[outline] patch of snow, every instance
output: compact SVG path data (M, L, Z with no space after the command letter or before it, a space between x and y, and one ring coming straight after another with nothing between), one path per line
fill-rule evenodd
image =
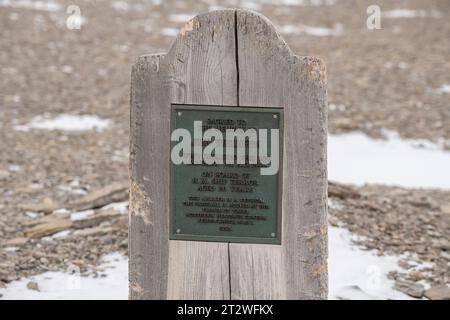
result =
M172 14L168 16L169 20L174 22L181 23L187 22L195 16L195 14Z
M285 25L278 28L281 33L288 34L299 34L303 33L312 36L322 37L327 36L338 36L342 34L343 28L342 24L337 23L333 28L321 27L317 27L302 25L295 26L293 25Z
M442 94L446 93L450 93L450 84L445 84L443 85L435 91L438 93Z
M128 149L125 149L121 150L115 150L111 158L112 161L127 162L129 158L129 151Z
M337 0L246 0L245 3L252 2L256 4L264 4L276 6L330 6L335 4Z
M145 6L142 4L134 4L132 5L130 4L126 1L112 1L110 5L112 9L122 12L127 12L131 10L138 11L140 11L145 10Z
M340 210L344 209L344 207L331 198L328 198L328 204L329 208L335 209L336 210Z
M399 270L397 257L378 256L372 251L363 251L350 242L354 237L348 230L330 226L328 235L329 243L329 299L412 299L409 297L393 289L393 281L387 278L388 271ZM62 272L47 272L37 276L19 280L8 284L6 288L0 289L0 294L3 294L3 299L127 299L128 293L128 259L117 252L104 257L103 262L97 269L107 277L82 277L78 274L73 274ZM41 291L28 290L26 286L29 281L37 282Z
M299 6L330 6L335 4L337 0L228 0L225 6L219 5L217 0L203 0L203 2L209 5L209 11L219 10L223 9L227 7L237 7L244 8L257 11L261 11L263 5L267 5L290 9L288 7Z
M72 233L72 231L70 230L65 230L58 232L50 236L43 237L42 240L45 241L52 241L54 239L58 239L67 237L68 235Z
M81 276L74 267L68 267L68 272L47 272L33 277L20 279L11 283L5 288L0 288L0 292L3 296L2 299L11 300L47 300L51 299L58 300L107 300L111 299L116 300L124 300L128 298L128 265L127 258L117 253L107 255L103 258L102 271L102 276L98 277L91 276ZM27 282L34 281L38 283L40 291L36 291L27 289Z
M241 1L239 7L242 8L248 9L256 11L258 11L262 10L262 8L259 2L260 1L254 1L249 0L245 1Z
M179 31L178 29L174 28L164 28L161 30L161 34L165 36L172 37L176 37L178 35Z
M116 10L119 11L128 11L130 9L130 5L125 1L114 1L111 3L111 7Z
M128 212L129 201L125 201L123 202L117 202L109 204L101 208L104 209L112 209L116 211L121 214L127 214Z
M78 131L95 130L100 132L107 128L111 125L111 120L107 119L102 119L97 116L93 115L77 115L63 114L51 119L46 118L48 117L39 116L35 117L27 124L19 125L15 125L13 129L20 131L24 131L26 132L32 129L51 130Z
M373 251L368 251L360 249L350 242L355 238L347 229L329 226L328 230L329 256L328 262L329 266L329 299L368 299L372 300L381 299L413 299L404 294L393 289L394 282L387 278L388 272L396 270L400 270L398 264L399 258L392 256L379 256Z
M35 219L41 216L39 213L37 213L28 211L24 213L26 214L25 215L32 219Z
M65 230L54 234L53 236L52 234L52 238L63 238L68 236L71 232L71 230Z
M19 172L21 170L21 166L17 165L9 165L8 167L9 171L14 172Z
M433 143L417 140L402 140L395 134L391 133L387 140L373 140L361 132L338 135L328 135L328 165L329 179L333 181L361 185L368 183L375 183L420 188L435 188L450 189L450 170L446 170L450 161L450 152L441 150ZM418 148L419 145L426 148Z
M429 140L423 139L402 139L397 132L392 130L382 129L382 134L386 140L397 141L402 142L408 145L418 149L423 148L427 149L432 150L442 151L445 144L445 140L443 139L437 139L435 143Z
M87 191L83 189L76 189L72 188L69 186L60 186L58 187L61 191L68 192L69 192L73 194L82 195L86 195L87 193Z
M83 195L87 194L87 192L84 188L80 186L79 181L80 180L74 180L68 185L62 185L58 186L58 189L63 190L61 191L72 193L72 194Z
M70 215L71 220L74 221L85 219L90 216L94 215L95 211L93 210L84 210L86 211L75 212Z
M41 11L54 12L60 11L62 8L61 4L54 1L48 0L44 1L26 0L0 0L0 7L6 7L18 9L25 9Z
M20 248L16 247L8 247L4 248L4 251L9 252L14 252L18 250Z
M60 208L58 209L53 211L52 214L66 214L70 212L68 209L64 208Z
M346 110L346 106L342 104L337 105L335 104L330 103L329 106L329 110L332 111L344 111Z
M440 17L440 13L435 11L429 12L422 10L400 9L393 9L395 10L386 11L382 13L382 16L386 18L418 18L431 17L436 18Z
M218 5L211 5L210 7L209 5L208 11L213 11L225 9L225 7Z

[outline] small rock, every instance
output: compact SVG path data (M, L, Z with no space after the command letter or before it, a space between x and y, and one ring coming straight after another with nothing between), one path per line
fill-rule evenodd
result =
M351 119L341 118L337 118L339 119L335 119L334 123L336 127L337 127L343 130L348 130L348 131L357 129L357 125L354 123L356 122Z
M28 282L27 287L29 290L41 291L39 289L38 283L33 281L29 281L31 282Z
M2 281L0 281L0 288L5 288L6 286L6 284Z
M437 286L434 286L429 289L425 291L424 296L432 300L450 300L450 288L446 285L441 285Z
M79 259L74 259L76 260L72 260L72 264L79 267L81 267L86 263L83 260Z
M402 280L398 280L395 282L394 289L395 289L415 298L421 298L424 294L424 290L425 292L423 285L420 284L412 281Z
M403 259L399 261L398 264L401 268L406 269L410 269L412 267L407 260L403 260Z
M340 223L338 219L336 217L329 215L328 218L328 222L331 226L335 226L336 227L340 225Z

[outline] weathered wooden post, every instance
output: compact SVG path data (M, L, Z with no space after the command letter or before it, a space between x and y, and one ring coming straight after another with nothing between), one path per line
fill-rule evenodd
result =
M186 23L167 54L142 55L133 67L131 89L131 178L129 244L130 254L130 299L323 299L327 297L327 182L326 159L327 113L325 66L318 58L295 56L269 21L259 14L250 11L230 9L201 14ZM278 129L279 137L270 143L279 143L279 171L273 175L258 175L260 167L254 166L221 164L209 165L194 160L198 153L194 139L193 156L189 155L179 165L170 160L175 141L170 137L174 129L185 128L195 135L194 120L201 121L200 134L209 127L223 132L231 128ZM256 148L262 149L259 141Z

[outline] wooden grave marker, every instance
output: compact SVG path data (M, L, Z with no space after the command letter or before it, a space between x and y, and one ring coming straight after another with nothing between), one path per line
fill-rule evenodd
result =
M293 54L267 18L249 10L227 9L198 15L185 24L167 54L142 55L133 67L131 86L130 196L129 253L129 298L134 299L327 299L327 181L326 158L327 116L326 71L322 61L312 57L299 57ZM279 169L276 177L258 176L251 169L216 164L207 170L200 170L205 164L176 166L171 160L171 131L197 118L225 130L227 124L243 123L251 128L280 128Z

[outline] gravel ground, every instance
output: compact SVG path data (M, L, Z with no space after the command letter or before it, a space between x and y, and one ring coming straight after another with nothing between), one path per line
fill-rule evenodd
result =
M74 201L114 183L125 183L128 179L129 88L131 65L140 54L167 51L177 30L190 15L221 7L249 7L265 14L279 27L293 51L300 55L313 55L321 58L327 63L329 90L329 128L332 133L360 130L373 137L383 137L383 130L394 130L404 138L417 138L443 142L450 149L449 105L450 57L450 3L444 0L418 1L377 1L383 12L398 9L415 10L416 18L382 18L382 30L367 30L366 25L366 9L373 1L348 0L322 1L333 5L281 6L282 1L128 1L95 1L59 0L60 10L51 11L6 7L0 4L0 145L2 152L0 158L0 240L0 283L47 270L65 269L71 264L78 264L87 270L89 265L95 265L102 254L113 251L126 252L126 216L114 216L90 228L110 228L110 234L76 235L72 226L68 227L70 234L60 238L25 237L31 220L38 219L25 206L41 203L45 206L65 208ZM436 264L427 280L437 283L449 283L448 263L449 193L432 190L393 189L382 186L368 186L354 191L359 197L332 198L343 210L331 209L331 216L354 232L369 237L361 243L367 247L398 254L411 251L420 259ZM37 117L51 118L62 114L93 115L112 122L105 130L76 131L16 130ZM84 19L80 31L66 28L66 7L77 4ZM327 36L311 36L324 31L331 34ZM414 277L407 275L392 275L409 279Z
M435 190L407 189L377 185L369 185L358 188L347 185L341 185L332 183L329 188L330 206L330 224L337 226L342 226L362 237L354 242L366 248L377 250L380 255L392 255L401 256L400 266L408 270L403 273L392 273L393 279L416 281L423 280L428 283L437 285L450 284L450 192ZM421 270L415 270L415 266L421 263L425 265Z

